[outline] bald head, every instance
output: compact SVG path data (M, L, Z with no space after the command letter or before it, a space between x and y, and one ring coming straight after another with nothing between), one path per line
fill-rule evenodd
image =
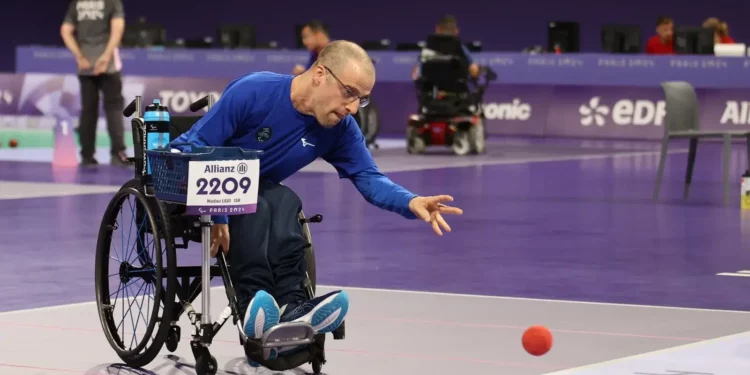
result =
M334 126L342 121L347 115L356 114L359 107L368 103L370 95L375 83L375 69L372 61L365 50L356 44L348 41L339 40L329 43L319 54L317 60L310 69L301 75L294 78L292 84L292 101L298 103L294 106L303 113L313 114L321 125L325 127Z
M355 43L348 41L338 40L330 43L321 51L317 59L317 63L335 71L341 71L351 64L355 65L356 69L361 71L365 77L374 79L375 75L375 69L371 59L365 50Z

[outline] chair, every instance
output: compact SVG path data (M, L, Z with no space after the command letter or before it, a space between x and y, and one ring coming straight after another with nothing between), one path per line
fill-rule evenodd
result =
M662 82L661 86L665 96L666 106L666 113L660 160L657 178L653 196L654 201L658 199L664 170L669 142L674 139L689 139L689 149L683 197L688 198L689 188L691 184L698 142L702 138L721 138L723 142L723 203L728 206L730 192L729 173L731 146L732 138L746 138L748 153L748 166L750 166L750 130L728 131L719 130L713 131L701 130L699 107L695 90L690 83L682 81Z

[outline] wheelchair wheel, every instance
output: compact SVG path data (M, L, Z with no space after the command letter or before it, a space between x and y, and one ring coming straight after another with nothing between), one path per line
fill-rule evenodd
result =
M484 125L484 120L480 117L479 122L473 126L468 130L469 134L468 135L470 144L472 149L472 153L481 154L486 153L486 129Z
M312 374L316 375L321 374L322 368L322 362L318 359L317 358L312 361L312 370L313 370Z
M454 141L452 147L455 154L461 156L468 155L472 150L472 146L470 142L470 130L456 130Z
M427 146L425 140L417 133L415 128L408 125L406 138L407 142L407 153L412 154L423 154L426 150Z
M365 138L366 144L369 147L378 148L375 140L380 130L381 122L378 108L374 101L371 101L366 107L360 108L354 117L358 124Z
M307 271L308 277L311 283L312 287L313 296L309 297L312 298L316 292L316 287L317 283L316 276L316 268L315 257L310 228L308 223L303 223L302 225L303 233L307 241L310 245L305 248L305 255L307 267ZM305 219L305 216L303 212L300 212L298 216L300 220Z
M114 196L107 207L100 226L96 252L95 277L97 301L100 321L106 338L119 357L130 367L141 367L150 363L159 353L170 331L170 324L175 303L176 277L176 255L168 223L169 219L164 204L145 195L140 180L134 179L125 184Z

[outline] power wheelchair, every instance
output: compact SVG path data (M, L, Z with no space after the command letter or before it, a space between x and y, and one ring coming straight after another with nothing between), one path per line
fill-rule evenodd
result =
M124 184L111 200L102 218L97 241L95 267L95 284L99 317L106 338L116 353L128 366L136 368L144 367L154 360L165 344L170 353L176 350L181 337L181 329L178 323L182 314L187 314L192 329L190 345L196 361L195 369L198 375L214 375L218 369L216 359L209 353L209 347L218 331L230 317L238 329L239 342L248 358L273 371L286 371L310 362L314 374L319 374L325 361L325 334L315 334L311 326L305 323L283 323L266 332L262 339L248 338L244 334L236 296L229 273L230 266L221 251L216 255L216 264L211 265L210 246L210 216L186 214L185 206L157 198L153 177L147 168L153 168L152 150L148 150L146 124L141 112L141 97L137 96L123 111L125 118L137 113L131 120L136 155L128 160L135 165L135 177ZM322 216L318 214L308 218L301 212L297 215L308 243L305 252L307 264L307 276L303 286L309 299L316 294L316 265L309 224L322 222ZM215 322L210 316L210 280L221 276L227 298L229 302ZM202 244L201 266L178 266L176 249L187 249L190 241ZM169 135L171 141L188 130L201 116L171 117ZM272 360L265 360L263 354L264 348L305 345L307 350ZM138 281L143 281L139 291L145 287L147 293L135 307L131 300L128 305L122 298L130 299L129 288ZM122 241L113 240L113 233L128 223L119 210L128 205L131 212L130 227L124 230ZM133 338L126 338L125 315L136 307L143 309L147 302L149 309L129 318L127 323L133 323ZM207 96L190 105L191 111L196 112L213 104L213 97ZM119 246L126 236L136 238L135 243L126 246L132 254L125 257L126 245ZM146 325L141 339L136 338L136 323L143 320ZM345 327L344 322L332 335L335 340L344 339ZM122 303L123 320L118 323L115 318L117 301ZM125 287L114 292L110 291L110 277ZM201 313L191 306L202 292Z
M428 146L451 146L455 154L462 155L484 153L486 149L486 132L482 105L484 94L490 82L497 79L495 72L488 67L480 67L480 76L476 79L469 77L469 60L458 38L450 35L433 34L427 37L426 44L420 54L421 72L415 82L418 98L418 113L411 115L408 121L406 134L407 144L407 152L411 154L420 154L425 152ZM484 83L478 82L483 75Z

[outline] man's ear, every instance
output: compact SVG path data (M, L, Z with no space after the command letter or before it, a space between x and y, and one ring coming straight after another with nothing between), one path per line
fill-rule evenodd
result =
M312 73L313 86L318 86L322 84L324 82L325 78L325 69L322 65L317 64L313 67L312 71L313 75Z

